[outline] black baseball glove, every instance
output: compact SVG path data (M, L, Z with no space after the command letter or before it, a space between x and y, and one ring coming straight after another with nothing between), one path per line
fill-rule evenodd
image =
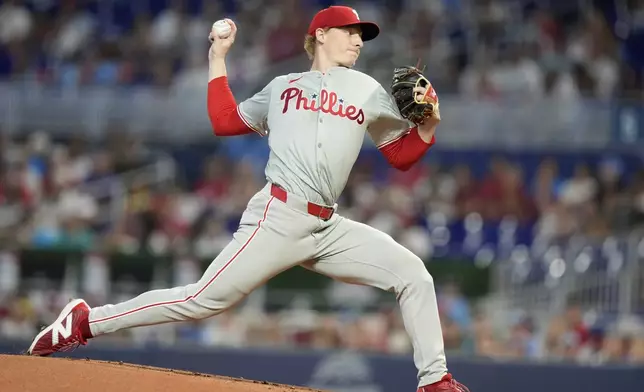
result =
M416 124L422 124L428 118L433 117L440 120L440 115L438 98L429 80L423 75L421 70L416 67L411 66L395 67L391 87L391 92L402 116L408 120ZM423 87L428 90L424 95L418 94L413 91L417 87Z

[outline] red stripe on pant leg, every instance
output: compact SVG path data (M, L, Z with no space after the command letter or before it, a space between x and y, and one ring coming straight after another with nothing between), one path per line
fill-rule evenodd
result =
M274 199L272 196L266 205L262 219L258 220L258 225L249 238L242 246L216 274L198 291L193 295L191 295L184 299L150 304L119 314L100 319L95 320L88 322L91 324L112 320L129 315L147 309L154 307L182 303L186 302L197 297L214 282L217 277L225 270L250 243L257 233L261 226L261 223L265 221L267 217L267 213L270 205Z

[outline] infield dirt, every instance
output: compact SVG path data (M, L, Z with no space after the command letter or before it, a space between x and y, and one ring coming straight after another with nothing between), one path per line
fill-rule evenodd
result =
M305 388L264 382L230 378L176 370L151 367L115 362L50 357L46 358L21 355L0 355L0 392L63 392L153 392L165 391L180 392L184 391L197 392L312 392L315 390Z

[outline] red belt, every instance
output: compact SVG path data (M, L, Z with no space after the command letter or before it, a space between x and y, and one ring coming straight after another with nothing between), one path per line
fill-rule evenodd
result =
M326 221L330 219L335 212L333 208L329 207L323 206L309 202L307 202L307 212L312 215L322 219ZM271 186L271 195L281 201L287 203L288 195L287 191L277 185L273 184Z

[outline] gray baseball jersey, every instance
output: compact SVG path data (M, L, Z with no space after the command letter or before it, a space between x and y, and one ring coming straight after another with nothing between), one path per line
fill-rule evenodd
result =
M345 187L348 177L363 144L366 130L376 146L380 147L400 137L410 128L411 124L402 118L393 99L376 80L366 74L343 67L334 67L324 74L318 71L291 74L275 78L260 92L238 105L240 115L247 125L263 136L268 135L270 154L266 169L266 177L271 182L279 184L289 191L305 196L310 202L333 205Z
M442 334L433 282L422 260L386 234L366 225L343 217L337 213L323 218L310 212L310 202L332 206L342 191L365 139L365 131L380 148L403 136L410 124L402 118L390 95L373 78L353 70L337 67L324 74L313 71L277 77L260 92L238 105L238 112L247 125L268 138L270 155L266 170L267 184L250 200L232 240L210 265L199 282L182 287L148 292L126 302L92 308L89 318L91 332L95 336L131 327L206 318L221 313L240 301L253 290L284 270L299 265L341 281L372 286L395 293L412 346L420 385L436 382L447 373Z

